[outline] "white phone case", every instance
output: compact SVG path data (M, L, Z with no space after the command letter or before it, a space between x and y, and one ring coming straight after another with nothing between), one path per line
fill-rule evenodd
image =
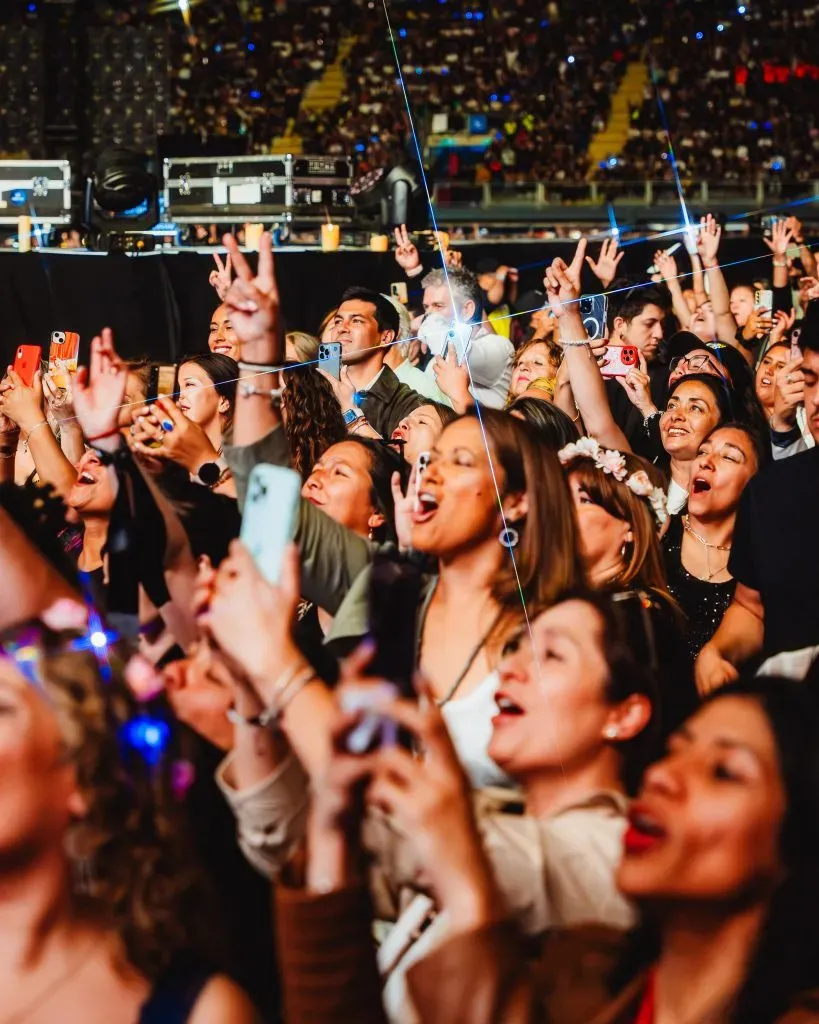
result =
M293 537L295 521L300 499L302 482L299 474L290 469L265 464L261 464L254 467L250 475L241 528L241 539L250 552L263 576L271 583L276 584L280 578L285 547Z

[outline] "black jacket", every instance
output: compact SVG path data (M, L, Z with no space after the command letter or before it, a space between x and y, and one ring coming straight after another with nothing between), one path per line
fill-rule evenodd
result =
M400 421L416 408L429 403L429 399L421 395L399 381L392 369L385 364L383 370L373 387L365 393L360 403L360 408L373 428L384 438L389 438Z

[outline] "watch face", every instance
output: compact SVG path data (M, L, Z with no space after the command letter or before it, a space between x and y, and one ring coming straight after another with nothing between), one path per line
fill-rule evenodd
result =
M217 464L213 462L209 462L202 465L197 474L200 480L207 486L211 486L217 483L221 474L221 470Z
M348 426L361 416L358 410L347 410L344 414L344 420L346 425Z

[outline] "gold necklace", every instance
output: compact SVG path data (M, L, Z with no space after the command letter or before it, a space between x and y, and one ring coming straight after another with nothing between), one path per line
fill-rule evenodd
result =
M709 549L730 552L732 544L723 545L710 543L693 529L690 524L690 517L687 513L683 518L683 523L685 531L691 535L697 542L705 548L706 562L706 582L710 582L715 576L727 569L728 561L722 567L718 568L712 573L710 567Z

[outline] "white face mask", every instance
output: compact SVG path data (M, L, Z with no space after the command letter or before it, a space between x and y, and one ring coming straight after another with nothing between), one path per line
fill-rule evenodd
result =
M425 317L421 324L418 334L419 339L425 344L433 355L445 357L449 345L454 343L459 365L462 364L467 354L472 333L472 325L448 321L442 314L434 313Z

